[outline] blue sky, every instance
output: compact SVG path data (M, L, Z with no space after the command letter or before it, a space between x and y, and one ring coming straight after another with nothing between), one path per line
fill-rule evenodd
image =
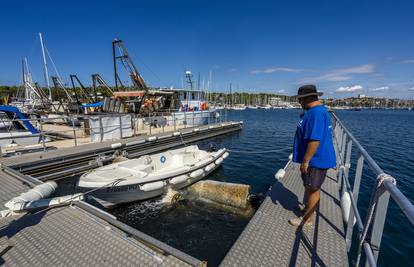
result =
M225 92L231 81L235 90L251 92L277 92L289 95L295 94L299 85L306 83L316 83L326 97L343 97L361 94L414 99L414 2L406 1L222 1L85 1L6 1L2 3L2 14L0 18L0 84L18 84L20 80L21 58L27 56L35 79L43 83L38 32L43 32L47 48L65 82L69 80L69 74L78 74L84 84L90 84L90 74L99 72L110 84L114 84L111 56L111 39L116 38L122 39L146 81L152 86L181 86L184 70L191 69L195 75L199 72L206 83L210 70L213 76L213 90Z

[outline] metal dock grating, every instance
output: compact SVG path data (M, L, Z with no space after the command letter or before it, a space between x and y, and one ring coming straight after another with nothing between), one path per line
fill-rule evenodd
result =
M48 211L16 218L12 217L0 219L0 247L2 252L0 258L0 265L11 266L137 266L186 266L189 265L170 255L164 255L138 241L99 218L75 206L67 206L59 208L55 208Z
M329 170L327 177L321 191L321 200L319 208L314 217L314 226L310 227L298 228L291 226L287 221L295 216L294 209L302 200L304 192L298 164L291 163L287 166L285 177L274 184L265 200L220 265L224 266L348 266L348 262L341 211L339 201L339 192L335 170Z

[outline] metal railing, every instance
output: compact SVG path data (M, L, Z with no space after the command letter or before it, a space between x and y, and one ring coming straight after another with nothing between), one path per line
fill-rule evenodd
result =
M84 137L91 137L90 142L102 142L108 140L120 139L140 135L148 135L170 131L174 131L191 127L225 122L227 118L223 111L219 110L214 112L196 111L155 113L151 113L146 116L142 116L135 114L126 113L94 115L82 115L66 116L64 115L52 118L38 118L18 119L8 120L9 123L14 122L30 121L40 132L33 134L15 135L9 128L9 136L0 137L0 142L7 140L13 141L17 143L25 138L32 137L38 137L39 143L46 152L46 145L48 137L64 136L64 138L73 140L75 146L79 146L80 132L84 134ZM62 130L56 129L50 130L46 130L46 125L57 124L67 125L68 127ZM107 118L112 118L113 124L104 126L102 121ZM111 138L107 139L105 135L115 133L118 138ZM90 120L97 120L96 126L89 125ZM92 140L92 134L100 138ZM127 115L127 121L124 120ZM3 120L4 127L6 125Z
M414 226L414 206L401 191L397 188L395 179L383 171L340 120L334 112L332 114L334 129L334 135L337 151L339 166L337 167L338 171L338 182L342 189L342 194L348 191L351 202L351 207L346 230L346 239L347 249L349 253L352 243L352 236L355 220L358 233L358 242L356 266L362 265L361 260L362 250L365 252L366 262L370 266L376 266L378 258L388 206L390 195L408 219ZM360 186L365 163L376 178L375 184L372 191L367 213L363 221L357 206ZM349 171L352 163L351 158L353 148L356 149L357 154L354 183L352 188L349 181Z

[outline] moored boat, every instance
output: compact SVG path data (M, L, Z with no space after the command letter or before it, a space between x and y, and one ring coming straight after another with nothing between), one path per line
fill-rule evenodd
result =
M159 196L167 192L168 188L176 190L186 187L202 179L221 165L224 159L228 158L229 154L224 148L214 152L209 152L201 150L196 145L168 151L152 155L146 155L139 158L119 162L104 166L88 172L81 176L77 184L78 188L84 192L94 190L92 194L99 203L106 207L114 206L118 204L139 201Z

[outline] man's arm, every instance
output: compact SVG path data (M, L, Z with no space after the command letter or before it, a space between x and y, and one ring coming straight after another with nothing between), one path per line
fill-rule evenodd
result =
M319 145L320 141L309 140L306 152L302 163L300 167L300 171L303 173L306 173L309 165L309 163L312 158L316 152Z

